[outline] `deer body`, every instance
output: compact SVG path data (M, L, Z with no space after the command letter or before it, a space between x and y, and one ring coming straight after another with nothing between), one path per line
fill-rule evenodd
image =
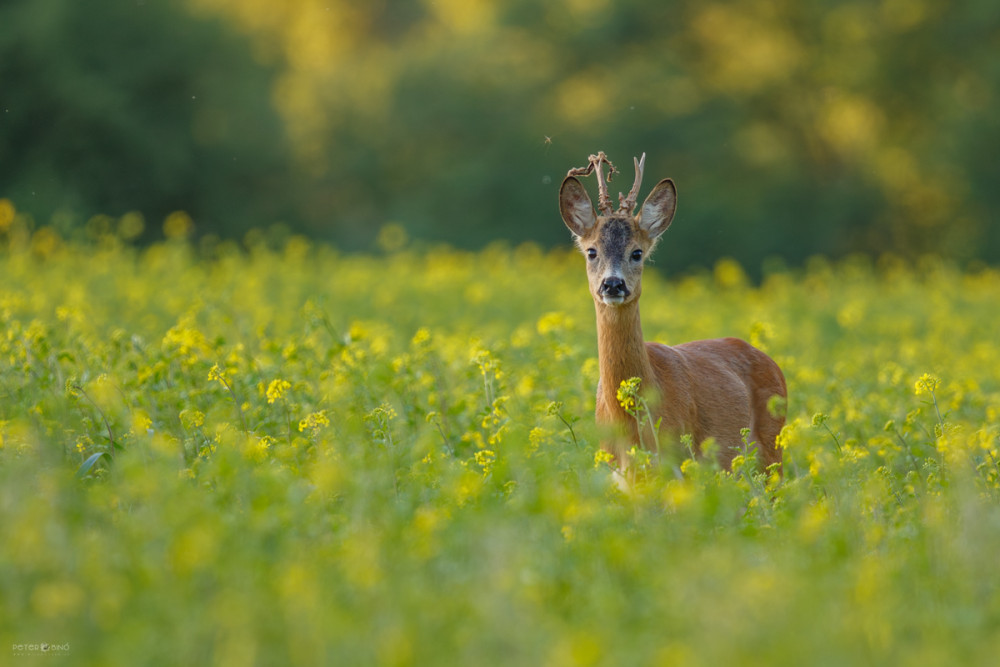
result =
M571 170L560 188L560 208L564 220L587 258L588 280L596 311L600 378L597 391L596 416L600 423L616 425L621 436L602 445L627 468L626 451L640 440L635 420L620 406L616 393L622 381L637 376L654 424L659 420L661 431L674 441L689 433L697 445L712 437L719 446L720 463L728 467L742 445L741 429L750 428L750 441L757 443L760 460L765 466L782 460L775 441L784 421L783 416L771 414L771 397L787 398L784 376L769 356L740 339L730 338L696 341L673 346L644 341L639 312L642 267L661 234L670 226L676 206L676 190L672 181L666 178L653 188L637 216L633 215L645 158L635 161L637 177L629 197L621 196L618 212L612 210L601 168L605 162L614 174L614 167L602 153L591 157L588 168ZM576 176L597 172L601 215L596 215L589 196Z

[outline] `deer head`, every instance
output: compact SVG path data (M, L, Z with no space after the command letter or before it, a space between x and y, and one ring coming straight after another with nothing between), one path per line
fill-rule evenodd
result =
M634 160L636 175L632 188L627 196L619 194L619 209L614 211L606 188L616 170L604 153L589 156L589 166L570 170L561 185L559 198L561 215L587 260L587 272L590 291L596 303L611 306L618 306L635 301L641 293L641 277L644 263L662 233L669 227L676 209L676 189L671 179L661 180L647 197L638 214L634 215L644 168L645 154ZM596 171L599 193L597 214L586 190L577 176L585 176ZM602 169L605 162L609 168L606 182Z

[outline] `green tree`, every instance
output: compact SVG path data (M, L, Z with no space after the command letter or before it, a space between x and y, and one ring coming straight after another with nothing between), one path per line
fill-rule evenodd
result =
M100 0L83 4L69 0L16 0L0 5L0 192L41 223L67 228L98 214L118 215L137 209L150 220L150 234L172 210L188 210L200 230L237 234L250 225L267 224L288 214L289 159L283 128L270 103L272 72L253 61L247 42L218 21L199 20L168 3Z

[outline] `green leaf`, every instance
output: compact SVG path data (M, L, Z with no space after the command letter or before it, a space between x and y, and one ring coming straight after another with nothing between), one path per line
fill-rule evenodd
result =
M98 452L87 458L81 465L76 474L76 478L83 478L102 456L106 456L106 452Z

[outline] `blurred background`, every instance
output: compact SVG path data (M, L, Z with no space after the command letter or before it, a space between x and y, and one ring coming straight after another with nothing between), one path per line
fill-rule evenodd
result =
M773 257L795 266L813 254L893 253L909 258L933 251L962 261L1000 261L1000 112L1000 4L993 0L753 0L727 3L692 0L510 0L185 0L5 0L0 6L0 192L36 229L47 225L68 237L124 218L139 241L161 238L169 214L185 210L198 236L242 239L251 228L286 230L329 241L345 249L371 249L382 230L383 243L406 237L476 249L495 240L568 245L570 238L557 213L557 190L568 168L584 165L588 154L603 149L624 172L612 191L630 188L632 156L648 153L644 196L657 180L670 175L679 186L679 213L658 254L658 265L671 271L712 264L719 256L732 256L752 270Z

